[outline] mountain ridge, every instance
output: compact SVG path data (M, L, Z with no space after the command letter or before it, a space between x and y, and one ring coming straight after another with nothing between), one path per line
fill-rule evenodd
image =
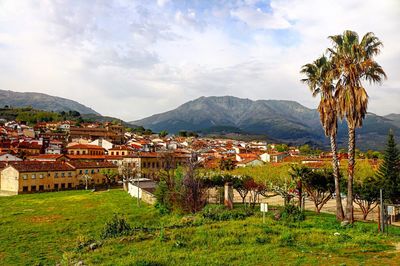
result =
M186 102L175 109L130 122L157 131L166 130L171 133L176 133L183 130L202 132L212 128L235 128L244 133L265 135L273 139L294 144L299 144L311 141L325 146L329 144L322 128L317 110L306 107L295 101L285 100L253 100L240 98L232 96L214 96L206 97L202 97ZM359 142L365 148L382 148L385 142L388 130L392 128L395 132L400 133L400 114L398 120L396 114L388 117L379 116L369 112L364 122L365 126L357 131ZM347 136L347 127L345 122L339 122L338 143L342 146L346 146Z
M31 106L35 109L58 112L63 111L77 111L83 114L92 114L101 115L91 108L84 105L76 101L61 97L49 95L44 93L34 92L17 92L9 90L0 90L0 106L25 107Z

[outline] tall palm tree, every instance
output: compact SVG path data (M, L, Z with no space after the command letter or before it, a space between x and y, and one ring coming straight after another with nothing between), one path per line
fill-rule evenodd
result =
M353 195L353 182L355 162L355 129L362 126L363 119L367 113L368 99L368 95L361 81L367 81L370 83L381 83L386 76L382 67L374 60L374 56L379 54L383 43L371 32L365 34L361 40L356 32L347 30L341 35L335 35L329 37L333 44L333 48L328 49L331 55L331 60L333 64L333 75L338 81L336 85L335 97L338 105L338 113L341 119L345 118L348 126L348 175L346 211L346 220L353 224L354 220Z
M344 219L344 215L342 203L340 195L340 181L339 162L337 154L337 144L336 140L337 132L337 111L336 109L337 105L336 100L334 97L335 87L333 83L332 65L328 58L323 55L312 63L304 65L301 70L301 73L307 77L301 80L301 81L307 84L312 93L313 97L316 97L319 93L320 99L318 109L320 116L320 120L325 132L325 135L329 137L331 146L332 156L332 165L335 184L336 202L336 218L340 221Z

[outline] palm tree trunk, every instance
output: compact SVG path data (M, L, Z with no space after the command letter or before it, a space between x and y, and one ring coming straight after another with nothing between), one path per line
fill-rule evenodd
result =
M335 185L336 203L336 219L340 221L344 220L344 214L341 197L340 188L340 181L339 162L337 152L336 136L333 133L330 137L331 146L332 154L332 158L333 172Z
M349 125L348 130L349 130L348 135L349 133L348 154L348 174L347 195L346 216L346 220L350 223L354 223L354 217L353 196L353 180L354 176L355 158L355 128L353 125Z

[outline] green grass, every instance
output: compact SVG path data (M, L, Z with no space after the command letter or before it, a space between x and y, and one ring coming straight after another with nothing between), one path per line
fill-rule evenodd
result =
M201 214L191 216L169 215L160 215L154 207L142 205L139 209L135 200L129 197L127 193L120 190L112 190L108 192L95 192L77 191L49 193L0 198L0 265L39 265L72 264L80 260L89 265L237 265L359 265L389 265L400 260L400 255L393 246L400 242L400 228L391 227L389 236L377 233L377 224L357 222L353 227L341 228L333 215L307 212L305 221L297 223L287 223L272 219L273 213L268 213L265 224L262 223L262 217L258 212L253 216L240 220L214 221L203 218ZM99 237L105 224L115 213L119 213L125 217L134 230L131 235L103 240ZM93 239L101 246L92 252L87 248L78 248L79 241ZM341 235L335 236L335 231Z

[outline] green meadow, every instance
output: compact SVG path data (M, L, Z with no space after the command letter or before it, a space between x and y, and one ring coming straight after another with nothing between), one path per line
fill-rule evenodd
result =
M358 222L351 226L341 227L333 215L308 212L304 221L296 222L274 219L275 209L266 214L265 224L262 220L262 215L257 209L249 216L248 212L238 205L234 211L225 211L216 205L207 208L221 213L214 218L205 215L206 211L194 215L160 214L154 207L143 204L138 208L135 200L122 190L115 189L102 192L72 191L14 196L0 198L0 265L73 265L79 262L85 265L398 265L400 261L400 228L390 227L389 234L379 234L375 223ZM105 224L116 213L125 218L131 227L130 232L122 236L104 239L100 237ZM95 243L95 248L90 248L91 243Z

